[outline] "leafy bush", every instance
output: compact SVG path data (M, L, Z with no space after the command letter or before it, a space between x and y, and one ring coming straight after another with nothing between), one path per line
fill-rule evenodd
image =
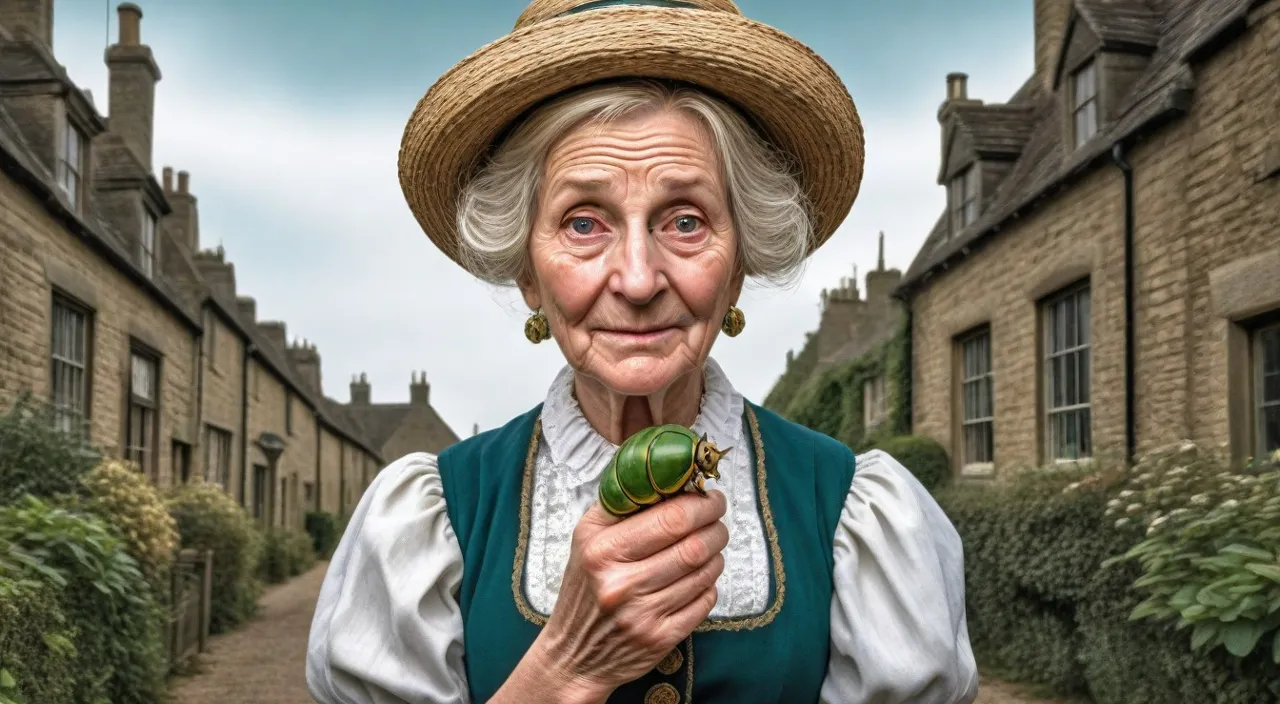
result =
M52 409L25 392L9 411L0 417L0 504L12 504L28 494L46 499L62 495L73 495L80 489L79 480L98 464L102 454L81 435L56 430Z
M167 500L168 510L176 521L182 547L214 551L210 633L223 633L248 619L256 612L256 602L263 588L256 575L264 541L249 515L227 494L215 485L195 483L178 488Z
M265 536L263 555L259 567L259 578L270 584L280 583L309 569L316 561L312 538L307 534L277 529L268 531Z
M326 512L312 512L305 515L305 523L306 531L312 537L314 553L322 559L329 559L336 547L341 534L339 528L339 519L337 515Z
M949 459L945 448L939 443L931 438L920 436L894 436L875 441L871 449L879 449L891 455L917 478L925 488L931 492L947 483L951 475Z
M163 616L148 585L123 543L101 519L51 506L33 497L27 497L20 505L0 508L0 544L8 557L5 571L30 584L41 583L58 588L58 603L67 621L78 628L74 640L74 676L68 685L74 693L70 700L80 702L140 703L157 701L164 695L167 666L163 642ZM54 641L52 647L65 653L67 644ZM15 682L19 689L28 686L24 682Z
M1106 514L1122 525L1132 522L1147 532L1144 540L1108 564L1137 560L1144 572L1134 585L1148 597L1133 610L1131 618L1176 622L1179 630L1190 628L1191 648L1208 651L1220 645L1235 657L1247 657L1257 649L1268 649L1274 662L1280 665L1280 465L1280 451L1273 461L1255 464L1243 473L1229 471L1227 460L1188 443L1145 456L1134 470L1135 476L1108 506Z
M1141 574L1138 565L1126 562L1103 567L1108 558L1124 553L1144 538L1140 527L1105 516L1109 502L1125 490L1123 472L1103 472L1090 476L1061 471L1029 472L1011 482L988 486L950 485L937 492L938 499L964 540L967 610L971 641L981 662L1021 681L1046 685L1064 696L1086 694L1099 704L1163 704L1167 702L1249 704L1273 702L1280 689L1280 678L1268 655L1258 652L1241 660L1222 650L1194 653L1184 634L1165 624L1129 620L1129 615L1144 597L1132 585Z
M169 513L160 494L133 463L111 460L100 464L81 479L87 497L84 503L86 509L108 522L125 541L126 547L149 582L157 587L164 584L173 560L178 541L176 522Z
M16 563L4 568L4 556L0 553L0 704L72 701L74 683L77 677L75 640L76 629L68 623L58 604L56 586L34 579L15 579L21 568Z

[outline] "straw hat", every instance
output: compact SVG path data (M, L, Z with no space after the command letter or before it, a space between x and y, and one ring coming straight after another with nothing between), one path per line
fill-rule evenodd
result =
M399 179L408 204L424 231L447 256L461 262L455 218L459 194L496 140L531 107L568 90L612 79L640 77L688 82L726 99L745 112L772 143L796 159L813 212L815 230L810 252L825 242L847 215L857 195L863 172L864 149L862 128L854 103L836 73L809 48L774 28L745 18L732 0L532 0L511 33L474 52L443 75L418 103L404 131L399 157Z

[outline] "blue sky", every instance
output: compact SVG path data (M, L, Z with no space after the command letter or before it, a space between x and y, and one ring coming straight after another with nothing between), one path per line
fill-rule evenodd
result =
M522 334L526 311L512 292L477 283L436 251L415 224L398 189L394 162L404 122L431 82L466 54L509 31L525 3L515 0L346 0L208 0L142 3L142 40L151 46L163 76L157 87L154 166L188 170L200 210L202 247L223 246L236 267L238 293L257 298L260 319L285 319L290 336L307 338L321 353L326 394L346 402L351 375L367 372L376 402L406 401L411 371L426 370L433 404L460 436L500 424L538 402L563 360L552 344L529 346ZM809 45L835 68L857 102L867 139L867 173L857 202L836 236L813 257L799 286L785 291L750 287L740 303L749 321L743 336L720 339L713 352L743 393L760 402L785 365L785 356L818 324L818 292L875 265L877 233L885 231L887 265L905 270L944 204L943 188L936 184L941 139L936 117L948 71L967 72L970 96L996 103L1007 99L1032 72L1032 4L1024 0L911 0L738 0L745 15L773 25ZM115 3L98 0L55 0L55 53L79 85L92 91L100 112L108 112L104 47L117 36Z

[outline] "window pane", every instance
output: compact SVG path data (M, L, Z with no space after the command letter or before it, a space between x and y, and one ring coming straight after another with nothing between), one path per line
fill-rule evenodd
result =
M155 366L153 361L135 353L132 357L132 392L134 396L150 401L155 401Z
M1267 454L1280 449L1280 406L1272 406L1263 410L1262 417L1262 451Z

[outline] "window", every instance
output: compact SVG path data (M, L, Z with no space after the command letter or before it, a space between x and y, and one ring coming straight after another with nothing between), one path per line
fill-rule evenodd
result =
M145 275L149 278L154 275L156 252L156 218L149 208L144 207L143 210L140 249L140 264Z
M315 508L314 503L315 497L314 484L310 481L305 481L303 487L304 499L308 507Z
M1072 75L1074 134L1075 146L1079 147L1093 137L1098 130L1097 75L1096 64L1091 61Z
M1257 427L1257 456L1268 455L1280 449L1280 322L1257 330L1254 335L1254 359L1256 381L1255 388Z
M254 490L253 501L253 516L260 520L264 518L269 483L268 479L269 475L268 467L261 465L254 465L253 470L253 474L254 478L253 483Z
M66 432L80 433L85 431L89 407L89 381L90 315L87 309L55 293L52 308L51 345L51 398L54 414L54 423L57 428Z
M184 485L190 481L190 454L191 446L184 442L177 440L173 440L171 452L172 480L175 484Z
M78 128L69 120L65 118L61 138L58 142L57 176L59 184L70 200L73 210L79 211L80 206L82 176L84 169L85 138Z
M1087 284L1080 284L1060 292L1045 302L1043 315L1045 360L1046 455L1049 460L1073 460L1091 457L1090 402L1090 291Z
M961 356L961 375L963 462L965 466L988 465L993 462L993 429L994 407L990 330L984 328L959 340Z
M204 481L226 489L230 473L232 441L232 433L207 424L206 428L205 449L206 447Z
M285 395L285 402L284 406L285 410L285 423L286 433L289 435L293 435L293 415L292 411L293 403L292 395L286 390Z
M974 165L967 168L951 180L949 200L951 211L952 234L958 233L977 219L979 213L978 188L978 167Z
M864 428L871 429L882 423L887 415L887 400L885 376L882 374L863 382Z
M155 467L156 437L158 433L158 375L159 367L158 358L135 349L131 352L130 373L130 391L128 404L126 458L137 463L144 472L153 472Z

